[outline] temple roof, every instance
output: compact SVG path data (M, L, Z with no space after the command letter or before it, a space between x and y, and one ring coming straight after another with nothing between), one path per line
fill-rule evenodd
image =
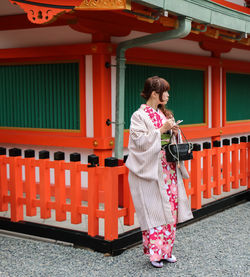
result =
M237 4L232 3L232 1L218 0L170 0L166 1L162 0L110 0L59 0L9 0L10 3L17 5L26 12L30 21L38 24L49 23L53 21L62 14L74 11L101 10L105 11L110 10L131 10L131 5L138 3L159 13L169 13L178 16L184 16L192 18L193 21L224 29L231 31L238 32L246 34L250 34L250 9ZM0 15L5 15L12 11L9 5L6 9L1 9ZM13 8L14 13L20 13L20 9Z
M248 36L250 32L250 8L243 6L243 0L228 1L222 0L133 0L43 0L1 0L0 17L0 30L8 30L32 28L46 26L69 26L76 31L88 34L92 34L97 32L113 36L127 36L132 30L150 33L161 32L167 29L176 28L178 23L178 17L183 16L188 17L192 19L192 33L200 36L204 35L214 39L218 38L232 42L240 43L249 47L250 43L250 39ZM12 16L12 18L8 18L5 16ZM27 15L28 20L24 21Z

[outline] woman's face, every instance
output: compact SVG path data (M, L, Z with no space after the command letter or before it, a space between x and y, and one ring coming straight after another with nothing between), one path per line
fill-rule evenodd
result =
M166 105L169 99L169 95L168 91L165 91L164 93L163 91L162 98L163 101L161 103L160 98L159 99L159 104ZM158 96L159 97L159 93Z

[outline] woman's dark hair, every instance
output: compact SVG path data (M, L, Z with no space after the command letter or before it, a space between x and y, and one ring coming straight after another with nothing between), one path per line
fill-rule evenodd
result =
M141 92L141 96L147 101L150 97L153 91L154 91L159 94L159 98L162 103L163 101L162 96L165 91L169 91L170 90L170 86L168 82L164 79L157 76L153 76L146 79L144 86L144 90ZM171 111L166 109L164 105L160 104L158 107L164 114L167 118L172 117L173 115Z

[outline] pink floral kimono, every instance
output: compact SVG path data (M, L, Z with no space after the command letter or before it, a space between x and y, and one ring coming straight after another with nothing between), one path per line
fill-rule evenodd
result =
M148 230L142 232L143 239L144 253L150 257L150 261L159 261L162 259L166 259L172 257L172 251L175 238L176 227L177 217L177 210L178 206L177 199L177 182L176 167L176 163L170 163L166 161L165 152L166 151L162 151L162 158L161 162L163 169L163 175L165 184L166 192L169 198L169 201L171 205L171 211L174 218L174 223L151 228ZM162 126L166 119L166 118L161 111L160 114L150 107L146 105L144 111L148 114L152 121L154 125L157 129Z

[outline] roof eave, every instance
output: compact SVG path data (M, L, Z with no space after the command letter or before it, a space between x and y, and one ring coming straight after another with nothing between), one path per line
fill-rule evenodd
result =
M135 0L133 1L155 9L160 9L179 16L184 16L192 18L193 21L199 22L220 28L226 29L235 32L250 34L250 15L230 8L211 1L205 0L147 0Z

